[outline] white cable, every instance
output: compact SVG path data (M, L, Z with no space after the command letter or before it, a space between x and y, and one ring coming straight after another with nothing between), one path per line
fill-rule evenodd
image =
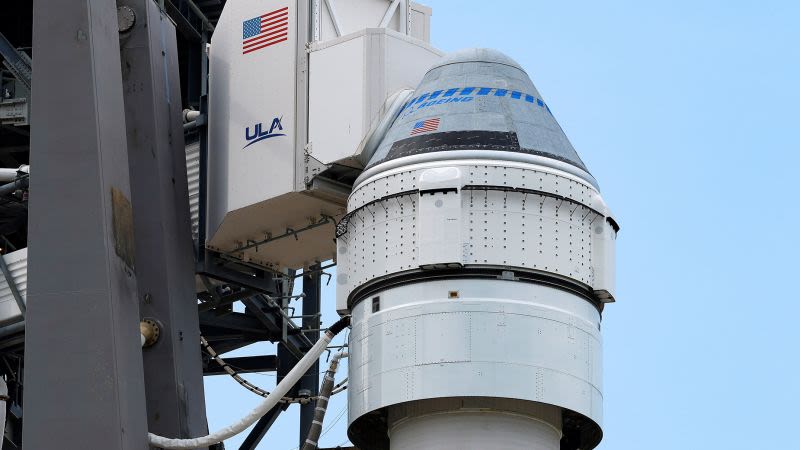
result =
M165 449L196 449L217 444L245 430L274 407L319 358L335 335L327 330L323 335L268 396L265 400L240 420L211 434L203 437L183 439L176 439L168 438L149 433L149 441L151 445Z

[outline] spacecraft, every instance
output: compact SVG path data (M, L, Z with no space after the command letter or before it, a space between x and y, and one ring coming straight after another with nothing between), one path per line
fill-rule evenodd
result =
M355 184L337 234L338 283L337 306L342 314L352 314L349 372L349 437L362 448L399 450L422 449L520 448L549 450L594 448L602 438L602 375L601 314L604 304L614 301L614 245L618 228L599 192L598 186L524 70L514 60L494 50L470 49L446 56L429 70L412 96L404 104Z

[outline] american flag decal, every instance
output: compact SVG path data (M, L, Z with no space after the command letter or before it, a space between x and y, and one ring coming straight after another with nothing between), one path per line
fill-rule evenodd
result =
M245 21L243 23L243 54L247 54L288 40L288 28L289 24L288 15L288 7L279 9Z
M412 128L411 135L416 135L422 133L434 131L438 130L440 122L440 118L433 118L420 121L415 123L414 127Z

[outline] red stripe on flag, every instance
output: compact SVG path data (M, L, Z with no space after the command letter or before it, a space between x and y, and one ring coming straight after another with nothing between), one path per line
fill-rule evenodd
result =
M243 48L245 50L260 44L266 41L270 40L276 36L282 33L286 33L288 30L287 26L284 27L263 35L260 35L257 39L250 42L244 45Z
M288 39L288 33L284 33L274 37L275 41L270 41L261 45L244 50L242 54L246 54L266 47L282 42L289 40Z
M267 27L280 22L288 23L288 14L284 14L284 15L278 18L264 19L261 20L261 27Z
M282 12L288 11L288 6L283 8L282 8L265 14L259 17L264 18L274 15L275 15Z
M289 7L287 6L259 16L260 20L260 33L247 39L243 40L243 55L288 40L289 16Z
M243 45L246 45L252 42L259 40L263 37L265 32L266 33L283 27L288 27L288 23L282 23L269 28L263 30L260 34L248 39L244 41L243 40Z

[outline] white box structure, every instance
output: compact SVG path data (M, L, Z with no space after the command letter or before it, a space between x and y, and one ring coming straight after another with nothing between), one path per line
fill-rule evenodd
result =
M274 269L297 268L335 257L335 222L343 216L351 183L363 167L357 159L400 91L415 87L427 67L442 55L419 38L428 38L430 9L409 2L377 0L353 2L327 0L310 2L279 0L241 0L227 5L217 25L210 52L209 121L209 190L206 247L249 263Z

